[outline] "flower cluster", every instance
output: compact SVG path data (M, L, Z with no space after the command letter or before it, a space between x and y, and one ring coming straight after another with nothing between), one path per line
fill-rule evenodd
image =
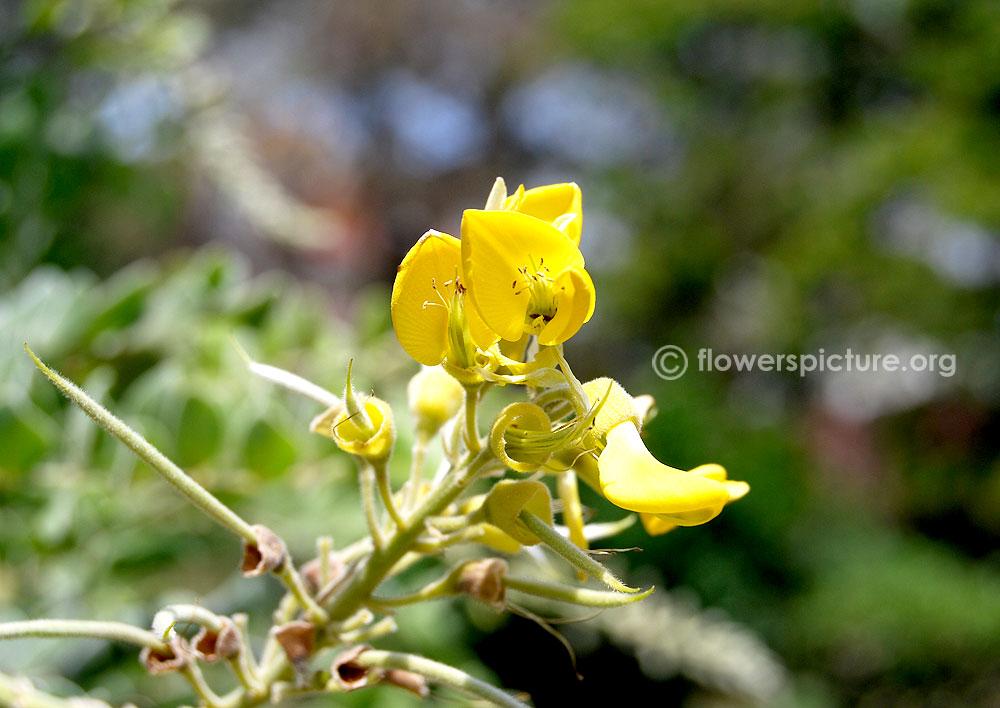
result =
M705 523L748 490L747 483L729 480L723 467L710 463L685 472L660 463L647 450L639 433L653 406L650 396L633 397L609 377L580 383L565 358L562 346L593 316L596 293L579 248L582 227L581 192L575 183L508 192L498 178L483 210L467 210L462 218L461 239L431 230L418 240L399 266L390 302L393 325L402 347L424 367L409 381L408 395L415 436L408 482L395 489L388 468L399 436L395 413L386 399L356 394L350 365L342 397L286 371L254 362L240 349L252 372L327 406L309 425L355 459L367 536L337 550L328 536L317 539L316 557L299 566L276 531L243 519L137 433L27 350L43 373L92 418L131 449L200 510L243 540L242 574L249 579L271 574L286 587L260 656L249 640L246 614L220 615L197 605L169 605L154 616L152 631L116 622L50 619L0 623L0 638L81 636L125 641L142 647L141 661L150 674L178 673L187 678L205 708L246 708L314 692L338 694L383 682L426 696L432 686L446 686L508 708L526 708L522 701L457 669L421 656L377 649L369 645L396 630L395 607L463 594L500 611L509 607L507 592L606 609L634 603L650 594L624 584L586 550L591 541L616 533L634 521L634 514L612 523L587 524L578 486L581 480L618 507L637 513L649 534ZM590 577L608 586L599 590L561 581L560 562L546 564L548 578L519 576L505 557L536 544L545 547L576 569L575 582ZM384 584L424 557L452 565L437 580L405 594L386 592ZM522 387L524 398L506 406L482 435L478 408L488 390L497 386ZM199 667L212 662L226 662L238 683L220 696ZM425 455L438 437L446 459L432 479L424 478ZM489 555L449 557L445 551L465 543L487 548ZM340 650L331 664L319 665L326 649ZM200 628L192 638L175 628L190 623ZM551 478L560 504L552 503Z
M562 345L593 316L596 293L579 247L582 228L582 194L576 183L554 184L527 190L522 185L509 197L503 180L498 178L483 209L468 209L463 214L460 239L432 230L421 236L398 268L391 299L392 321L401 346L415 359L428 367L440 366L464 386L525 384L529 401L512 405L493 423L490 446L508 469L523 473L539 470L555 475L565 522L574 543L587 545L576 482L579 478L620 508L637 512L649 534L661 534L676 527L703 524L718 515L725 504L748 493L747 483L728 480L725 469L714 463L685 472L659 463L642 443L640 407L648 414L651 401L639 404L610 378L580 384L563 358Z

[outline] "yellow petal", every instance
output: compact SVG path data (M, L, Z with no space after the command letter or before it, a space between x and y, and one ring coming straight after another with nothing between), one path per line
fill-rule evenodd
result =
M523 509L542 519L548 525L552 524L551 498L548 488L540 482L527 480L502 480L494 486L485 499L481 508L485 520L524 545L536 545L539 541L538 537L524 526L517 517Z
M634 424L625 422L612 429L607 435L607 446L601 454L598 462L601 491L612 503L629 510L657 514L669 514L684 521L688 513L699 520L691 523L704 523L719 513L729 498L726 486L718 481L672 468L657 461L646 449Z
M563 233L548 223L521 213L505 211L466 210L463 214L461 248L463 272L471 299L486 325L504 340L519 341L524 331L524 318L530 299L530 292L524 285L521 268L547 267L550 273L557 274L571 268L583 269L584 260L577 246Z
M569 214L573 217L564 221L563 231L577 246L580 242L582 223L582 195L579 186L574 183L560 183L535 188L524 191L516 206L516 211L533 216L549 223L553 223L560 217Z
M699 466L691 470L688 474L696 474L723 483L726 488L728 495L727 503L738 500L744 496L749 492L750 488L747 483L742 481L728 480L726 470L720 465L712 463Z
M642 524L647 533L651 536L661 535L673 530L678 527L678 524L672 522L664 517L653 514L643 513L639 515Z
M451 288L444 285L446 281L453 281L460 266L461 248L458 239L431 229L422 236L406 255L397 270L391 297L391 317L397 337L404 350L413 358L424 365L435 366L444 359L447 349L448 310L444 303L450 301Z
M571 338L590 317L594 310L595 293L593 284L587 272L580 268L573 268L558 276L553 286L559 294L558 308L554 317L538 335L539 344L549 346L561 343Z

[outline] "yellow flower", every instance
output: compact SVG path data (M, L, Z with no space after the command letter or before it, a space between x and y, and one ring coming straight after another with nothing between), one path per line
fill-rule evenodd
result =
M539 344L546 346L562 343L574 335L594 312L595 291L578 247L571 238L550 223L524 213L504 210L466 210L463 214L461 248L463 270L471 300L485 324L503 340L519 341L524 333L537 335Z
M526 214L550 223L570 237L576 246L580 243L582 224L582 192L576 183L560 183L525 190L521 184L514 194L506 198L504 205L505 209Z
M497 339L471 306L467 308L461 265L461 249L458 239L431 229L411 248L398 268L391 298L391 313L394 330L402 347L413 358L426 366L435 366L445 360L459 368L468 368L475 363L476 349L487 350Z
M716 517L726 503L744 496L750 489L745 482L727 480L725 468L715 464L703 465L687 472L662 464L651 455L641 440L637 427L630 420L613 427L607 434L606 445L598 460L599 482L602 494L616 506L639 512L648 531L653 534L663 533L677 526L690 526L702 524Z

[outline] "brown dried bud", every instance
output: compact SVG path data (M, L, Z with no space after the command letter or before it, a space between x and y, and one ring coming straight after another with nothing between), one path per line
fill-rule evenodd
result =
M283 541L272 531L263 525L253 525L253 529L257 539L256 543L244 542L241 569L244 577L256 577L280 569L287 558L287 552Z
M212 631L204 627L191 639L191 646L196 657L208 663L212 663L221 659L230 659L236 657L241 650L242 640L239 631L230 619L222 617L223 626L218 632Z
M191 657L190 651L181 637L174 637L169 641L166 651L155 650L145 646L140 653L140 661L151 675L157 675L179 671L189 664Z
M508 564L504 560L497 558L489 558L467 563L461 567L457 580L457 590L498 610L502 610L505 606L505 586L502 580L508 569Z
M359 665L356 660L362 653L371 648L366 645L358 645L342 652L335 657L330 670L334 680L343 691L350 692L378 682L382 677L384 672L378 668Z
M296 620L280 626L272 630L275 638L284 650L290 662L294 664L304 661L312 655L315 643L316 627L312 623L302 620Z
M316 558L303 565L300 569L300 574L309 593L314 596L322 589L320 575L320 559ZM332 551L328 554L329 574L328 582L340 579L343 575L346 568L339 555Z
M400 669L389 669L384 672L383 679L385 682L399 687L409 691L422 698L426 698L429 694L426 678L421 675L408 671Z

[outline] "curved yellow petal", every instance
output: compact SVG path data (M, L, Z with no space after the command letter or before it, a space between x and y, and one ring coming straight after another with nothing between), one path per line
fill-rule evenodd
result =
M678 527L678 524L672 522L660 515L645 513L640 513L640 520L647 533L651 536L661 535L673 530Z
M671 515L674 521L690 519L689 523L704 523L719 513L730 497L724 484L704 476L681 471L658 462L646 449L634 424L625 422L612 429L607 435L607 446L598 459L600 486L605 497L618 506L632 511Z
M524 319L531 296L521 269L535 270L545 268L554 275L570 268L583 268L584 260L579 250L568 237L550 224L528 215L506 211L467 210L463 214L461 247L463 274L472 301L486 325L503 339L511 341L519 340L524 331Z
M542 330L537 337L540 345L549 346L561 343L572 337L589 318L594 309L595 292L592 281L584 269L573 268L564 272L556 278L554 286L558 296L558 306L555 316Z
M430 366L438 365L444 358L447 348L448 308L444 304L450 300L455 278L461 263L461 248L458 239L431 229L422 236L406 255L397 270L391 297L391 315L394 330L403 349L418 362ZM444 284L450 280L450 287Z
M558 219L568 214L572 218L562 220L562 229L575 244L579 246L582 226L582 193L577 183L560 183L533 188L522 192L523 186L519 188L519 192L513 197L508 198L509 209L533 216L549 223L554 223Z

